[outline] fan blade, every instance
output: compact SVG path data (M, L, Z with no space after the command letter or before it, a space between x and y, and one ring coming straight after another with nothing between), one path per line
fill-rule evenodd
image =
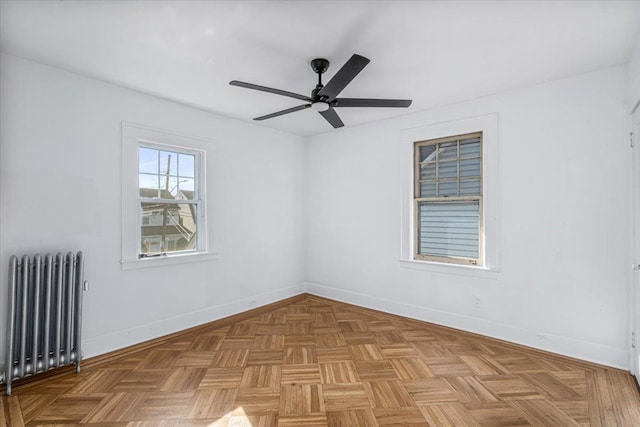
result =
M330 104L335 108L342 107L376 107L399 108L405 108L410 106L413 100L387 99L376 99L354 98L338 98Z
M318 93L318 95L327 97L332 100L355 78L370 61L370 60L360 55L354 54L323 88Z
M309 104L304 104L299 106L291 108L277 112L262 116L253 119L253 120L260 121L280 116L286 114L302 110L311 107L311 105Z
M294 98L309 102L313 101L309 97L291 92L281 90L267 87L253 84L234 80L229 83L231 85L261 91L280 95Z
M339 128L344 126L344 124L336 112L333 108L330 108L325 111L318 112L335 128Z

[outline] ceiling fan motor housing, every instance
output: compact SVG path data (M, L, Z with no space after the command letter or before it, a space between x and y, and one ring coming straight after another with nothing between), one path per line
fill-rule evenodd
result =
M311 99L316 102L324 101L328 101L328 98L325 96L318 96L318 92L323 88L323 84L318 84L315 89L312 90L311 95Z

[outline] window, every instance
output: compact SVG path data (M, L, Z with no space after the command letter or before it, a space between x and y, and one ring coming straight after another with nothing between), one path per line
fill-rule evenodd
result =
M207 227L208 213L205 197L208 154L214 152L216 142L128 122L122 122L122 268L126 270L217 259L218 255L211 251L212 245L211 229Z
M399 267L436 273L463 275L473 277L495 278L500 271L502 255L501 248L500 203L501 183L499 178L498 113L489 113L468 117L460 117L455 111L439 117L439 121L403 130L399 149L401 168L401 190L399 248ZM464 222L472 232L462 232Z
M482 132L472 133L417 142L414 143L414 253L414 259L473 265L483 265L482 164Z
M138 257L141 258L176 252L199 251L200 210L202 205L200 194L200 152L159 145L148 142L140 142L138 150L139 225L139 234Z

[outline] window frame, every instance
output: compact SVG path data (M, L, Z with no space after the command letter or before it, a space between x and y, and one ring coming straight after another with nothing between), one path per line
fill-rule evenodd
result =
M474 132L448 136L414 142L413 177L414 175L413 186L413 260L432 261L445 263L478 266L484 265L484 241L483 184L483 152L484 140L482 131ZM477 201L479 210L478 245L478 258L469 258L448 256L426 255L419 253L419 237L420 231L419 208L421 203L465 202L466 201ZM480 181L480 194L472 196L438 197L420 197L420 187L421 183L420 174L420 147L442 144L457 141L457 152L455 160L459 166L460 156L459 148L461 140L474 138L480 137L480 173L478 177ZM457 168L456 177L450 180L458 182L458 194L461 180L459 167ZM438 169L441 162L437 161L435 183L437 192L439 187Z
M194 155L194 196L193 200L155 198L141 197L138 191L138 219L137 242L136 246L137 250L137 258L142 259L158 255L154 254L145 256L141 251L142 241L142 229L143 225L142 216L142 203L180 204L196 205L196 248L192 250L174 251L169 252L165 251L159 254L170 257L181 255L195 254L207 252L203 245L204 240L201 236L201 228L203 221L203 217L200 213L204 205L203 201L204 197L201 193L202 181L203 160L206 153L202 150L171 145L156 142L144 139L138 139L138 155L137 160L138 166L140 161L139 154L139 148L146 148L180 154ZM139 179L138 181L138 190L139 188ZM140 173L138 170L138 178Z
M208 140L163 129L156 128L132 122L122 121L121 126L121 195L122 199L121 212L121 230L122 234L121 245L121 269L126 270L203 261L215 260L219 258L218 254L214 251L215 243L209 224L211 219L208 207L207 171L210 167L211 156L215 151L216 146L215 141ZM200 223L198 230L198 251L179 251L160 256L139 258L141 227L139 177L139 142L146 142L169 150L200 153L200 192L201 208L197 215Z
M500 210L499 205L501 184L499 178L498 113L483 113L471 116L461 116L459 111L447 111L430 116L427 124L407 127L398 134L398 168L400 176L399 219L400 231L398 235L399 268L441 274L449 274L479 278L496 279L501 271L502 260ZM482 189L483 201L482 205L483 225L483 265L458 264L432 260L422 260L414 258L415 219L414 214L414 142L430 140L451 136L479 132L483 133L482 156Z

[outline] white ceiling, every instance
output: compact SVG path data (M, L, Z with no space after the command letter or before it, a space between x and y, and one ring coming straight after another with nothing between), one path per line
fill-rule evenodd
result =
M229 86L228 82L235 79L308 95L317 81L308 61L323 56L332 62L324 79L325 84L354 52L369 58L371 62L340 95L344 97L410 98L414 104L408 109L344 108L337 110L347 127L616 65L627 62L640 28L640 2L591 1L587 2L479 2L357 1L149 2L51 1L39 2L1 2L0 50L245 121L303 103L296 99ZM258 123L298 135L313 135L333 130L317 112L309 109Z

